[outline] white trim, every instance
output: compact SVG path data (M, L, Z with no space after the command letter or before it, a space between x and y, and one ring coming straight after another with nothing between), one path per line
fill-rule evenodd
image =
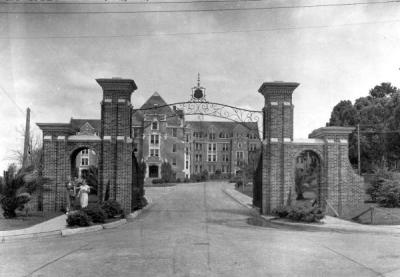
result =
M313 139L294 139L292 142L292 143L297 144L324 144L324 141L321 139L317 139L311 138Z
M125 103L126 101L126 99L120 98L118 99L118 103Z
M47 135L42 138L45 140L52 140L52 136L48 135Z
M117 140L125 140L125 136L117 136Z
M105 98L104 101L106 103L112 103L112 98Z
M103 140L110 140L111 142L111 136L103 136Z
M65 136L59 136L58 135L57 140L65 140Z
M284 142L291 142L293 140L290 138L284 138Z
M327 143L329 143L333 144L334 143L334 139L327 139L327 141L326 139Z
M340 143L343 143L347 144L348 142L348 140L346 139L340 139Z
M270 138L270 142L277 142L280 140L277 138Z
M132 143L133 141L133 139L131 138L127 138L127 143Z
M273 106L278 106L278 102L271 102L269 103Z
M101 141L101 138L95 135L72 135L74 136L69 136L68 139L70 141Z
M291 103L286 101L282 103L285 105L283 106L291 106Z

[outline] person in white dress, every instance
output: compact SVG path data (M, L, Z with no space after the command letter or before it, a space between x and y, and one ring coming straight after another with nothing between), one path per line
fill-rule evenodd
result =
M81 184L80 189L78 195L80 202L81 208L86 208L88 205L88 195L90 191L90 187L87 184L85 180L83 180L82 185Z

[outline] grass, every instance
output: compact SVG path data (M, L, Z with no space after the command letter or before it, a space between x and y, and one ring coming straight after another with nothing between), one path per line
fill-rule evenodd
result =
M242 187L244 186L239 187L235 186L235 189L240 192L250 197L253 197L253 186L251 185L245 185L247 186Z
M379 207L379 205L375 203L366 203L365 202L364 207L361 208L359 213L368 209L369 208L374 207L372 218L372 223L371 220L371 211L370 211L363 215L359 217L357 221L356 222L364 224L373 225L400 225L400 208L389 208Z
M61 212L46 213L38 212L30 212L27 216L17 211L17 216L18 217L9 219L1 218L0 219L0 231L11 230L22 229L30 227L58 216L62 214Z

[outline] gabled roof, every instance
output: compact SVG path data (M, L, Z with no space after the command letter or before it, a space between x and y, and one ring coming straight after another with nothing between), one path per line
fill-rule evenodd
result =
M99 119L77 119L71 118L70 123L71 127L77 132L79 132L81 128L84 124L88 123L99 133L100 133L101 127L101 120Z

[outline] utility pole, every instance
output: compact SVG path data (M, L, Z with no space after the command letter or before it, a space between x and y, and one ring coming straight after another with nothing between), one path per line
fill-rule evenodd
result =
M23 168L27 167L28 163L27 162L29 148L30 140L30 109L28 106L26 114L25 137L24 140L24 145L22 165Z
M358 150L357 148L358 156L358 174L361 175L361 166L360 149L360 126L361 125L357 124L357 142L358 140L357 146Z

